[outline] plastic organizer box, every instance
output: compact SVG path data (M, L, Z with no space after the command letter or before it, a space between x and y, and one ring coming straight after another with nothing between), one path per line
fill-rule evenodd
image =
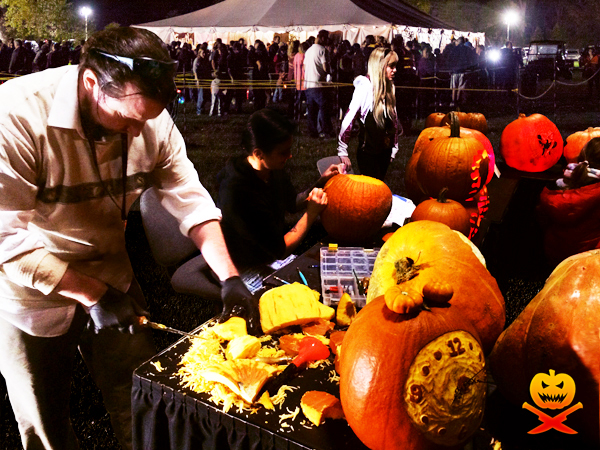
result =
M321 247L320 252L320 269L323 303L328 306L337 304L343 292L347 292L355 303L357 307L364 307L366 303L366 295L360 292L356 277L360 281L364 277L370 277L372 272L379 248L367 249L360 247L340 247L336 249L331 249L328 247Z

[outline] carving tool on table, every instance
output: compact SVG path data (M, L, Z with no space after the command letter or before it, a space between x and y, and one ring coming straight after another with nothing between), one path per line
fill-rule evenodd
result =
M165 331L181 335L189 337L196 337L196 335L191 333L186 332L173 328L169 327L165 325L150 321L144 316L140 316L139 321L140 325L163 331Z
M284 284L290 284L289 282L277 276L273 275L273 278L280 282Z
M354 275L356 282L359 294L362 295L366 294L364 292L364 290L361 281L360 281L356 272L354 268L353 267L352 271Z
M299 267L296 267L297 272L302 282L307 286L308 286L308 284L307 280L302 272L300 271Z

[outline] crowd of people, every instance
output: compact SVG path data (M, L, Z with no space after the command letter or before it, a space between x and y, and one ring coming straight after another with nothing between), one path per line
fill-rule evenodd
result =
M401 35L396 35L390 43L385 37L369 35L361 44L313 36L302 42L295 40L285 43L276 34L271 42L256 41L249 45L243 38L225 43L219 37L211 47L207 41L193 48L191 44L174 41L169 45L172 58L179 62L179 72L192 73L197 83L196 91L186 90L186 100L197 102L197 114L207 113L213 116L224 116L231 112L241 112L244 102L251 102L253 111L262 110L269 102L286 104L288 115L298 122L304 115L308 116L311 136L333 137L330 120L347 112L354 91L353 82L358 76L367 75L369 54L377 47L391 48L398 56L399 60L393 82L397 91L397 113L405 130L410 130L412 120L417 116L423 117L442 105L449 107L464 107L467 103L476 104L484 97L468 99L467 94L469 88L486 89L491 87L509 90L515 87L519 59L508 41L502 51L502 65L491 67L487 60L485 46L473 44L463 37L458 37L442 48L433 48L430 44L413 39L405 41ZM315 131L314 116L309 110L315 103L326 103L327 107L319 106L319 122ZM306 62L311 69L316 55L322 60L323 69L315 69L306 73ZM319 96L315 98L306 98L306 87L317 87L321 90L308 92Z
M5 42L0 41L0 72L18 75L23 75L44 70L48 68L54 68L70 64L76 65L79 63L82 47L85 41L83 40L76 44L72 41L54 42L48 39L33 44L32 41L25 41L21 39L10 39Z
M253 111L262 110L269 102L287 104L289 116L296 121L309 114L309 123L314 123L314 115L308 112L310 104L326 102L327 107L319 106L321 116L316 130L312 126L310 131L313 136L334 137L329 120L346 112L353 94L353 81L359 76L366 75L369 56L375 47L392 48L399 58L394 84L397 88L397 112L404 129L410 130L412 120L417 116L423 117L442 105L450 107L466 106L468 88L488 89L493 78L496 87L508 90L516 86L516 69L518 60L509 41L502 51L506 67L496 68L492 77L483 45L474 46L466 38L458 37L442 48L433 48L430 44L413 39L406 41L398 34L389 42L382 36L368 35L362 43L351 44L348 40L317 42L318 37L312 36L304 42L293 40L287 44L276 34L271 42L256 41L248 46L244 38L226 43L219 38L211 45L207 42L195 45L174 40L168 47L171 57L178 62L178 72L189 75L197 81L197 89L184 88L185 100L197 102L197 114L207 113L213 116L224 116L231 112L240 113L245 102L251 102ZM21 75L69 64L78 64L83 41L75 45L73 41L54 42L47 40L36 42L11 39L0 43L0 72ZM323 47L321 55L326 63L323 73L311 72L306 80L304 60L305 55L315 43ZM318 80L321 89L316 99L306 99L306 84L315 82L310 78L319 77L324 74L324 80Z

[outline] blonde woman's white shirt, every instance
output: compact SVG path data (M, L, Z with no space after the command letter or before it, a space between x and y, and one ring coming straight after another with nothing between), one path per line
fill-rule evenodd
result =
M353 96L347 111L342 121L340 132L338 138L338 156L348 156L348 145L351 135L353 121L358 114L359 119L364 125L366 117L373 109L374 104L373 93L373 85L369 77L360 75L355 78L354 83L354 91ZM394 158L399 149L397 143L393 146L391 158Z

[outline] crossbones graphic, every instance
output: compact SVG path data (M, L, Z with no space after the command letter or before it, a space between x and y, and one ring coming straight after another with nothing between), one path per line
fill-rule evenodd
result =
M577 410L584 407L581 402L578 403L554 417L548 415L524 401L522 407L537 415L542 424L529 431L528 434L538 434L549 430L553 428L561 432L569 434L577 434L578 432L562 423L566 420L567 416Z

